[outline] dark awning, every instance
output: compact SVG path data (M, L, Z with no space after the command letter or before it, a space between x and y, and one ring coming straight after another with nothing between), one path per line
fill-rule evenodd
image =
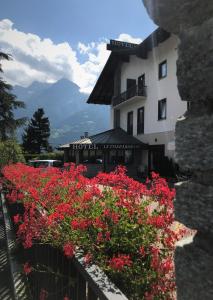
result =
M88 149L116 149L120 150L121 149L125 150L132 149L148 149L148 144L144 143L132 136L127 134L127 132L120 128L116 128L118 129L114 129L103 132L95 135L71 142L71 143L60 146L59 149L71 149L75 150Z

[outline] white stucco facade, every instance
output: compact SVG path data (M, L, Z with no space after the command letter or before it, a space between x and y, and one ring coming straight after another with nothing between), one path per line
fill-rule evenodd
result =
M127 79L139 79L137 78L145 73L145 84L147 88L147 98L135 97L134 99L130 99L115 107L111 106L111 125L113 128L114 120L114 109L120 109L120 127L127 131L127 116L128 112L133 111L133 135L142 141L151 145L165 145L165 155L172 158L174 155L175 146L174 135L175 126L177 118L185 113L187 109L187 103L181 100L178 92L177 85L176 68L178 39L174 36L171 37L150 51L147 59L142 59L134 55L130 55L130 61L121 65L121 92L127 91ZM137 135L137 109L144 106L144 134ZM166 98L166 120L158 120L158 101ZM158 70L159 72L159 64L166 60L167 64L167 75L165 78L159 79Z

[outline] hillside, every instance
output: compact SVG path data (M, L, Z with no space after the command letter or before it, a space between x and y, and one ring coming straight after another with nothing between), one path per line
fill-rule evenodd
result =
M81 93L78 86L72 82L66 79L62 79L53 84L47 83L34 82L28 87L15 86L13 92L18 98L26 103L26 109L17 111L16 114L17 117L25 116L30 119L35 111L40 107L44 108L45 114L49 117L51 128L51 135L50 142L55 146L71 141L80 137L86 130L90 134L94 134L109 129L109 107L98 105L88 105L86 102L88 95ZM23 131L18 131L19 140Z

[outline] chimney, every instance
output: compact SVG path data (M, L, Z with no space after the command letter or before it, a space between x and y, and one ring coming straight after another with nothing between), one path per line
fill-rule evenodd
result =
M88 132L85 132L84 134L85 138L88 138Z

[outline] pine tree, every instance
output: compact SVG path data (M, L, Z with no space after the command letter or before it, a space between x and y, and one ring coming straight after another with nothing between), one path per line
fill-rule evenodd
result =
M11 93L12 87L12 86L8 84L1 78L0 79L0 140L4 141L12 137L13 137L14 133L16 129L24 124L26 120L26 118L22 118L16 119L14 117L14 110L18 108L24 108L25 106L24 102L16 100L16 96ZM9 55L2 52L0 52L0 60L4 59L9 60L12 58ZM0 65L0 72L3 72L1 64Z
M26 152L40 154L43 150L47 151L51 151L51 147L49 144L48 139L50 135L50 125L48 117L44 117L44 112L43 108L39 108L34 114L27 128L26 127L22 137L23 141L23 147Z

